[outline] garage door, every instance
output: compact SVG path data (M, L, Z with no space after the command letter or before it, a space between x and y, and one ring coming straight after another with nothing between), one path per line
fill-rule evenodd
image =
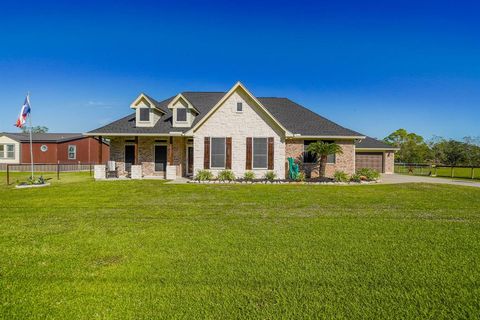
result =
M360 153L356 153L356 170L363 168L367 168L374 169L380 172L383 172L383 153L381 152L358 152Z

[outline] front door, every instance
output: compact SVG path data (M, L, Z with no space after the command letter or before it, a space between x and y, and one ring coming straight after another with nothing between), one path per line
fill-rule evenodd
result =
M155 148L155 171L158 172L164 172L166 168L167 160L167 146L156 145Z
M187 162L188 160L187 167L187 175L192 175L193 173L193 146L188 146L187 149Z
M133 145L125 145L125 170L128 172L132 171L131 170L131 165L134 164L135 154L135 146Z

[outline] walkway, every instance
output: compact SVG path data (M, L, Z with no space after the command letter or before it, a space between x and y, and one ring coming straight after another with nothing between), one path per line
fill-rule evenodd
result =
M445 184L467 186L476 187L480 187L480 182L477 180L467 180L451 178L442 178L423 176L419 176L396 174L384 174L381 179L381 183L384 184L410 183L432 183Z

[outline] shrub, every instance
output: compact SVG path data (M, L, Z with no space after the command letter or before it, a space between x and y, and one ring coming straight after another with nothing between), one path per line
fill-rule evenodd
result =
M303 172L299 172L295 180L300 182L304 182L306 179L305 173Z
M362 176L360 174L356 173L352 175L351 174L350 181L356 182L360 182L362 179L361 180Z
M235 176L233 172L234 171L228 170L223 170L218 173L218 179L221 181L231 181L235 180Z
M334 181L337 182L348 182L349 180L348 174L343 171L340 170L336 170L334 174Z
M208 181L213 179L213 173L208 170L199 170L196 175L195 178L195 180L202 181Z
M244 174L244 180L247 181L253 181L255 178L255 173L252 171L246 171Z
M357 171L357 172L360 176L364 176L366 179L367 180L371 181L376 180L378 180L380 176L380 173L376 170L368 168L362 168Z
M264 180L265 179L269 181L272 181L276 179L276 173L273 171L267 171L264 176Z

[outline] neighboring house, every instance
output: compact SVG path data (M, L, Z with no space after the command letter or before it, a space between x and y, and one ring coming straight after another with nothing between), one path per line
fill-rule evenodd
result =
M372 166L387 174L393 172L394 151L391 147L357 132L343 127L286 98L263 98L253 96L241 83L237 83L227 92L183 92L160 102L144 94L140 94L130 106L134 113L84 135L110 139L111 159L116 162L119 176L128 176L133 164L137 173L140 167L142 177L166 177L170 179L181 176L190 176L202 169L209 169L215 174L224 169L231 169L237 177L242 177L246 170L254 171L257 177L261 177L269 170L275 171L278 178L285 178L288 173L287 157L293 157L301 164L301 168L313 177L318 174L314 157L304 152L309 143L320 140L335 142L343 148L343 153L328 157L327 175L331 177L337 169L353 174L358 166ZM366 157L367 152L372 154L376 160L359 160ZM374 148L370 150L371 144L362 145L362 141L375 141ZM359 161L356 161L357 153L357 145L363 148L358 150Z
M32 136L32 147L34 163L40 164L54 164L59 162L63 164L74 163L106 163L109 158L109 145L105 142L93 137L86 137L79 133L34 133ZM14 164L31 162L30 143L30 137L29 133L0 133L0 163L9 163Z

